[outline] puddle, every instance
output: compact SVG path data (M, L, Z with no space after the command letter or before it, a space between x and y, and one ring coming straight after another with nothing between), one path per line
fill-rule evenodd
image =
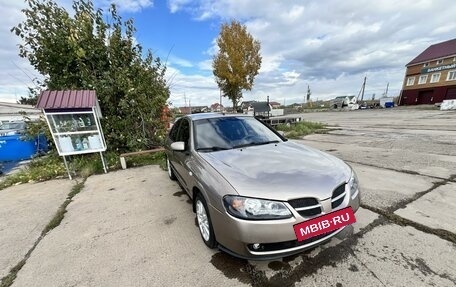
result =
M287 262L277 261L273 261L268 264L268 266L269 268L275 271L284 270L290 270L291 268L290 264Z
M254 268L245 260L236 258L223 252L220 252L213 255L210 262L212 263L214 267L221 271L227 278L239 280L242 283L249 284L253 283L250 274Z

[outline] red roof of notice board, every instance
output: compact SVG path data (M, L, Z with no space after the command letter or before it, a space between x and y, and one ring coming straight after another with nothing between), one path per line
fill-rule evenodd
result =
M435 44L430 46L410 62L405 66L408 66L414 64L425 62L435 59L442 58L456 54L456 39L452 39L447 41Z
M96 92L93 90L72 90L54 91L46 90L41 93L37 103L36 108L45 109L85 108L97 107L97 101Z

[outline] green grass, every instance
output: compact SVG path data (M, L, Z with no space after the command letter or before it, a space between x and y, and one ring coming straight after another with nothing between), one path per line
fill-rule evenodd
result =
M321 123L306 121L302 121L300 122L295 123L297 124L292 124L288 125L282 124L276 126L276 129L285 133L285 137L292 139L299 139L306 135L317 133L325 133L325 127L327 126Z
M68 177L64 164L63 158L55 154L50 154L45 156L33 159L27 167L13 174L6 176L0 183L0 190L13 185L32 182L40 182L52 179L63 178ZM67 157L67 159L72 176L86 178L94 174L99 174L104 173L102 161L98 152L93 154L89 154ZM166 158L163 152L148 154L127 157L127 165L130 167L135 167L149 165L160 165L161 169L166 169ZM107 164L108 170L116 170L121 169L119 154L112 152L103 153Z

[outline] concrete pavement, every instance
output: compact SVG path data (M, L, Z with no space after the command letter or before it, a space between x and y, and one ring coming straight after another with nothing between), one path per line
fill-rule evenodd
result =
M74 202L69 205L64 220L41 242L20 272L13 286L188 286L196 284L200 286L224 286L241 284L235 279L230 279L210 264L211 257L217 252L205 247L200 238L199 232L195 224L195 218L187 197L176 183L168 180L166 173L157 166L148 166L89 177L82 191L74 197Z
M4 190L0 190L0 278L6 276L9 272L25 255L33 246L43 230L65 199L67 195L71 190L73 183L68 180L55 180L47 182L30 184L17 185Z

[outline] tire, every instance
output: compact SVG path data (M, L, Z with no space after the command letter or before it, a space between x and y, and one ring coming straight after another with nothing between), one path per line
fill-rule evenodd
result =
M206 202L203 196L198 192L195 199L195 206L197 222L200 234L206 246L212 249L216 247L217 243L215 239L215 235L213 230L211 221Z
M167 157L166 163L167 161L167 170L169 178L174 181L175 179L176 181L176 177L170 163L169 159Z

